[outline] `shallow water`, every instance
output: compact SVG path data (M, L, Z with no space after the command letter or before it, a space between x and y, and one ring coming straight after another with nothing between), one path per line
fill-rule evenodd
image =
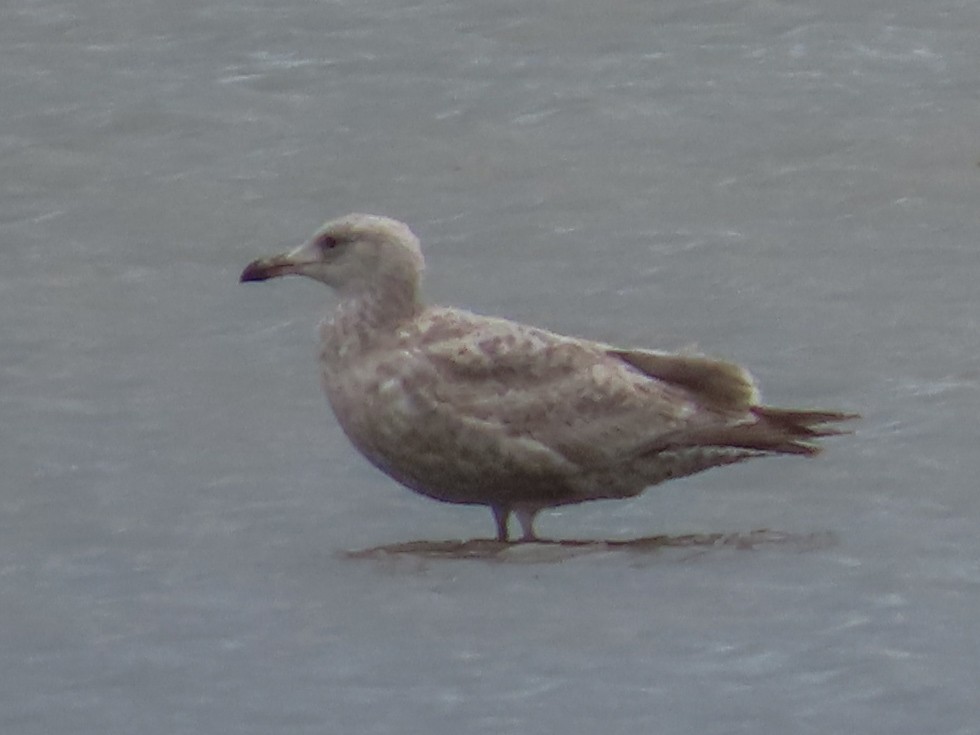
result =
M976 415L980 414L977 92L976 9L972 3L792 2L314 2L165 4L38 1L0 10L0 248L0 406L0 609L0 728L4 733L609 732L973 733L978 731L980 558ZM530 564L423 557L348 559L347 551L491 535L489 511L440 505L405 492L367 466L348 446L317 390L314 327L330 296L314 284L293 280L247 288L236 281L246 261L299 242L323 220L356 209L408 220L426 245L431 298L595 338L671 349L689 345L751 365L770 403L861 410L857 435L835 439L818 460L768 459L667 484L631 502L598 503L542 514L537 530L553 538L612 539L753 532L831 536L831 545L572 554Z

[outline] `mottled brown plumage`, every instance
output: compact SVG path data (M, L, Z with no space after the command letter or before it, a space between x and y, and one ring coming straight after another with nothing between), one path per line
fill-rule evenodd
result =
M354 214L326 223L309 242L296 250L248 264L240 280L257 281L288 274L304 275L334 287L341 303L322 325L321 377L325 392L342 428L355 446L371 463L413 491L444 502L488 505L493 510L499 539L507 540L509 514L517 514L525 540L534 539L533 519L541 509L596 499L631 497L664 480L768 454L817 454L816 438L841 433L833 424L855 416L844 412L783 409L761 406L753 378L741 366L704 356L624 349L456 309L424 306L418 293L423 261L418 241L405 224L383 217Z

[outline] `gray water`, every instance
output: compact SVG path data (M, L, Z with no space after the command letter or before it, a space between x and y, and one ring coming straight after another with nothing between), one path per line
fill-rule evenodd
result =
M0 731L6 734L309 733L909 733L980 733L980 493L978 487L980 200L980 11L973 1L592 0L165 2L14 0L0 8ZM246 261L297 244L325 219L356 209L407 220L425 242L430 299L629 345L698 348L750 364L770 403L861 410L865 419L817 460L767 459L667 484L629 502L590 504L541 515L539 532L559 538L607 538L762 529L835 538L822 547L585 554L556 563L346 558L343 552L403 541L482 537L493 531L488 511L441 505L407 493L361 461L335 425L317 386L315 324L331 302L325 288L298 279L244 287L236 279Z

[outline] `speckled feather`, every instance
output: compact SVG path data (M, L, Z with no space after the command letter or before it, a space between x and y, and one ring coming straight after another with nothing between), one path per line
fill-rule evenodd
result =
M420 303L419 284L423 263L417 240L403 223L374 215L349 215L326 224L307 244L287 254L252 262L241 275L244 282L296 272L327 283L339 291L340 305L321 327L321 382L340 425L357 449L378 468L416 492L445 502L489 505L493 509L499 538L507 539L507 516L516 511L526 540L534 537L533 516L544 508L596 499L631 497L664 480L766 454L816 454L815 438L841 432L831 425L853 416L842 412L773 409L759 405L755 382L741 366L704 356L622 349L509 321Z

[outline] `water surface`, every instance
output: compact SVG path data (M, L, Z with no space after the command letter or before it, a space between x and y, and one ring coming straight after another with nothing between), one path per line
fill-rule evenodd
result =
M17 1L0 11L0 248L0 406L0 627L0 728L5 733L590 733L969 733L978 732L980 559L976 415L980 414L976 273L980 267L977 11L972 3L700 1L636 2L275 2L165 3ZM488 511L439 505L401 490L358 458L333 422L317 387L314 325L331 300L316 284L293 280L248 289L235 281L247 261L297 243L324 220L355 209L406 219L425 242L431 298L602 340L670 348L691 345L750 364L771 403L861 410L866 419L818 460L768 459L671 483L630 502L598 503L541 515L539 531L552 537L614 539L695 533L831 534L835 544L632 554L614 550L531 564L440 558L350 559L345 552L392 544L486 537L493 531Z

